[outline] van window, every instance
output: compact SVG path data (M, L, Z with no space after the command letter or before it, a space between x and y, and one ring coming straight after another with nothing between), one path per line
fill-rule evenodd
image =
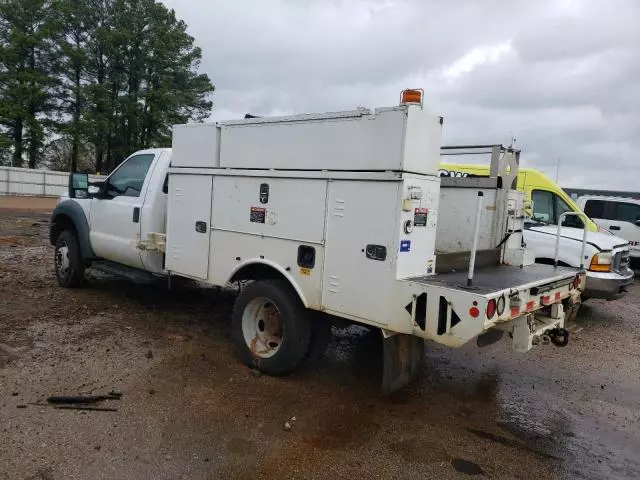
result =
M640 205L624 202L617 202L616 216L616 220L628 222L634 224L640 219Z
M532 190L533 212L533 220L555 225L557 225L558 219L562 213L573 210L562 198L553 192L542 190ZM568 216L563 222L563 226L578 228L583 228L583 222L578 216Z
M554 194L555 199L556 213L558 218L562 213L574 211L560 196ZM576 228L583 228L583 221L578 216L573 215L564 218L563 225L564 226ZM557 220L553 223L557 224Z
M588 200L585 204L585 212L589 217L593 218L618 221L623 221L635 224L640 218L640 205L626 202L599 200Z
M553 197L551 192L538 190L534 190L532 193L533 211L533 219L540 222L556 224L553 208Z
M591 218L601 219L605 219L604 213L605 207L605 202L601 200L586 200L585 205L584 212Z

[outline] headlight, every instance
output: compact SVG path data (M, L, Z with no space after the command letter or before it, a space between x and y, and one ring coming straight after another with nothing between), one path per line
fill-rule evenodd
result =
M602 253L595 254L592 258L589 269L592 271L601 272L611 272L612 268L613 257L611 252L600 252Z

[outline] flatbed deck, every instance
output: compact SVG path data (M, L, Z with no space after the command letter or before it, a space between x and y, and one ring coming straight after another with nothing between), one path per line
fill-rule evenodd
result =
M511 288L521 288L528 285L535 286L544 283L550 283L573 277L580 269L569 267L554 267L550 265L534 264L522 268L518 267L503 265L487 266L475 269L473 280L473 286L468 290L484 295L489 294ZM405 280L427 285L434 285L456 289L466 289L467 277L468 272L466 270L453 272L437 274L433 276L423 276L410 278Z

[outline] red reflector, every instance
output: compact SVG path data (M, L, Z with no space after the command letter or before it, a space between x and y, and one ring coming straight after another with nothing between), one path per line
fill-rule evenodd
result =
M474 306L469 309L469 313L473 318L477 318L479 316L480 312L478 308Z
M526 308L528 310L532 310L535 306L535 301L529 301L528 303L527 301Z
M512 307L511 310L511 316L518 316L520 312L520 311L519 307Z
M550 296L546 295L548 296L543 296L542 299L542 303L545 305L549 303L550 301Z
M496 303L495 299L491 299L488 303L486 309L486 314L488 319L492 319L496 312Z
M556 302L558 299L559 301L561 297L561 293L560 292L556 292L555 294L555 298Z

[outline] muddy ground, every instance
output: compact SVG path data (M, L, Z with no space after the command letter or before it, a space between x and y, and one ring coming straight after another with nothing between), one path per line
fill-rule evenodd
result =
M634 287L627 298L614 302L591 301L583 308L570 344L564 348L543 345L527 355L514 354L505 341L481 350L472 344L455 351L429 345L420 380L402 392L386 397L378 393L380 348L375 336L353 329L336 329L326 353L288 378L255 376L235 359L230 339L229 319L235 292L187 288L169 291L161 285L141 286L95 274L85 288L70 291L57 287L52 270L52 249L47 243L47 213L0 210L0 478L12 479L349 478L484 478L505 479L640 478L640 287ZM122 393L122 399L106 401L101 406L118 408L116 412L60 410L38 404L51 394L107 393L113 389Z

